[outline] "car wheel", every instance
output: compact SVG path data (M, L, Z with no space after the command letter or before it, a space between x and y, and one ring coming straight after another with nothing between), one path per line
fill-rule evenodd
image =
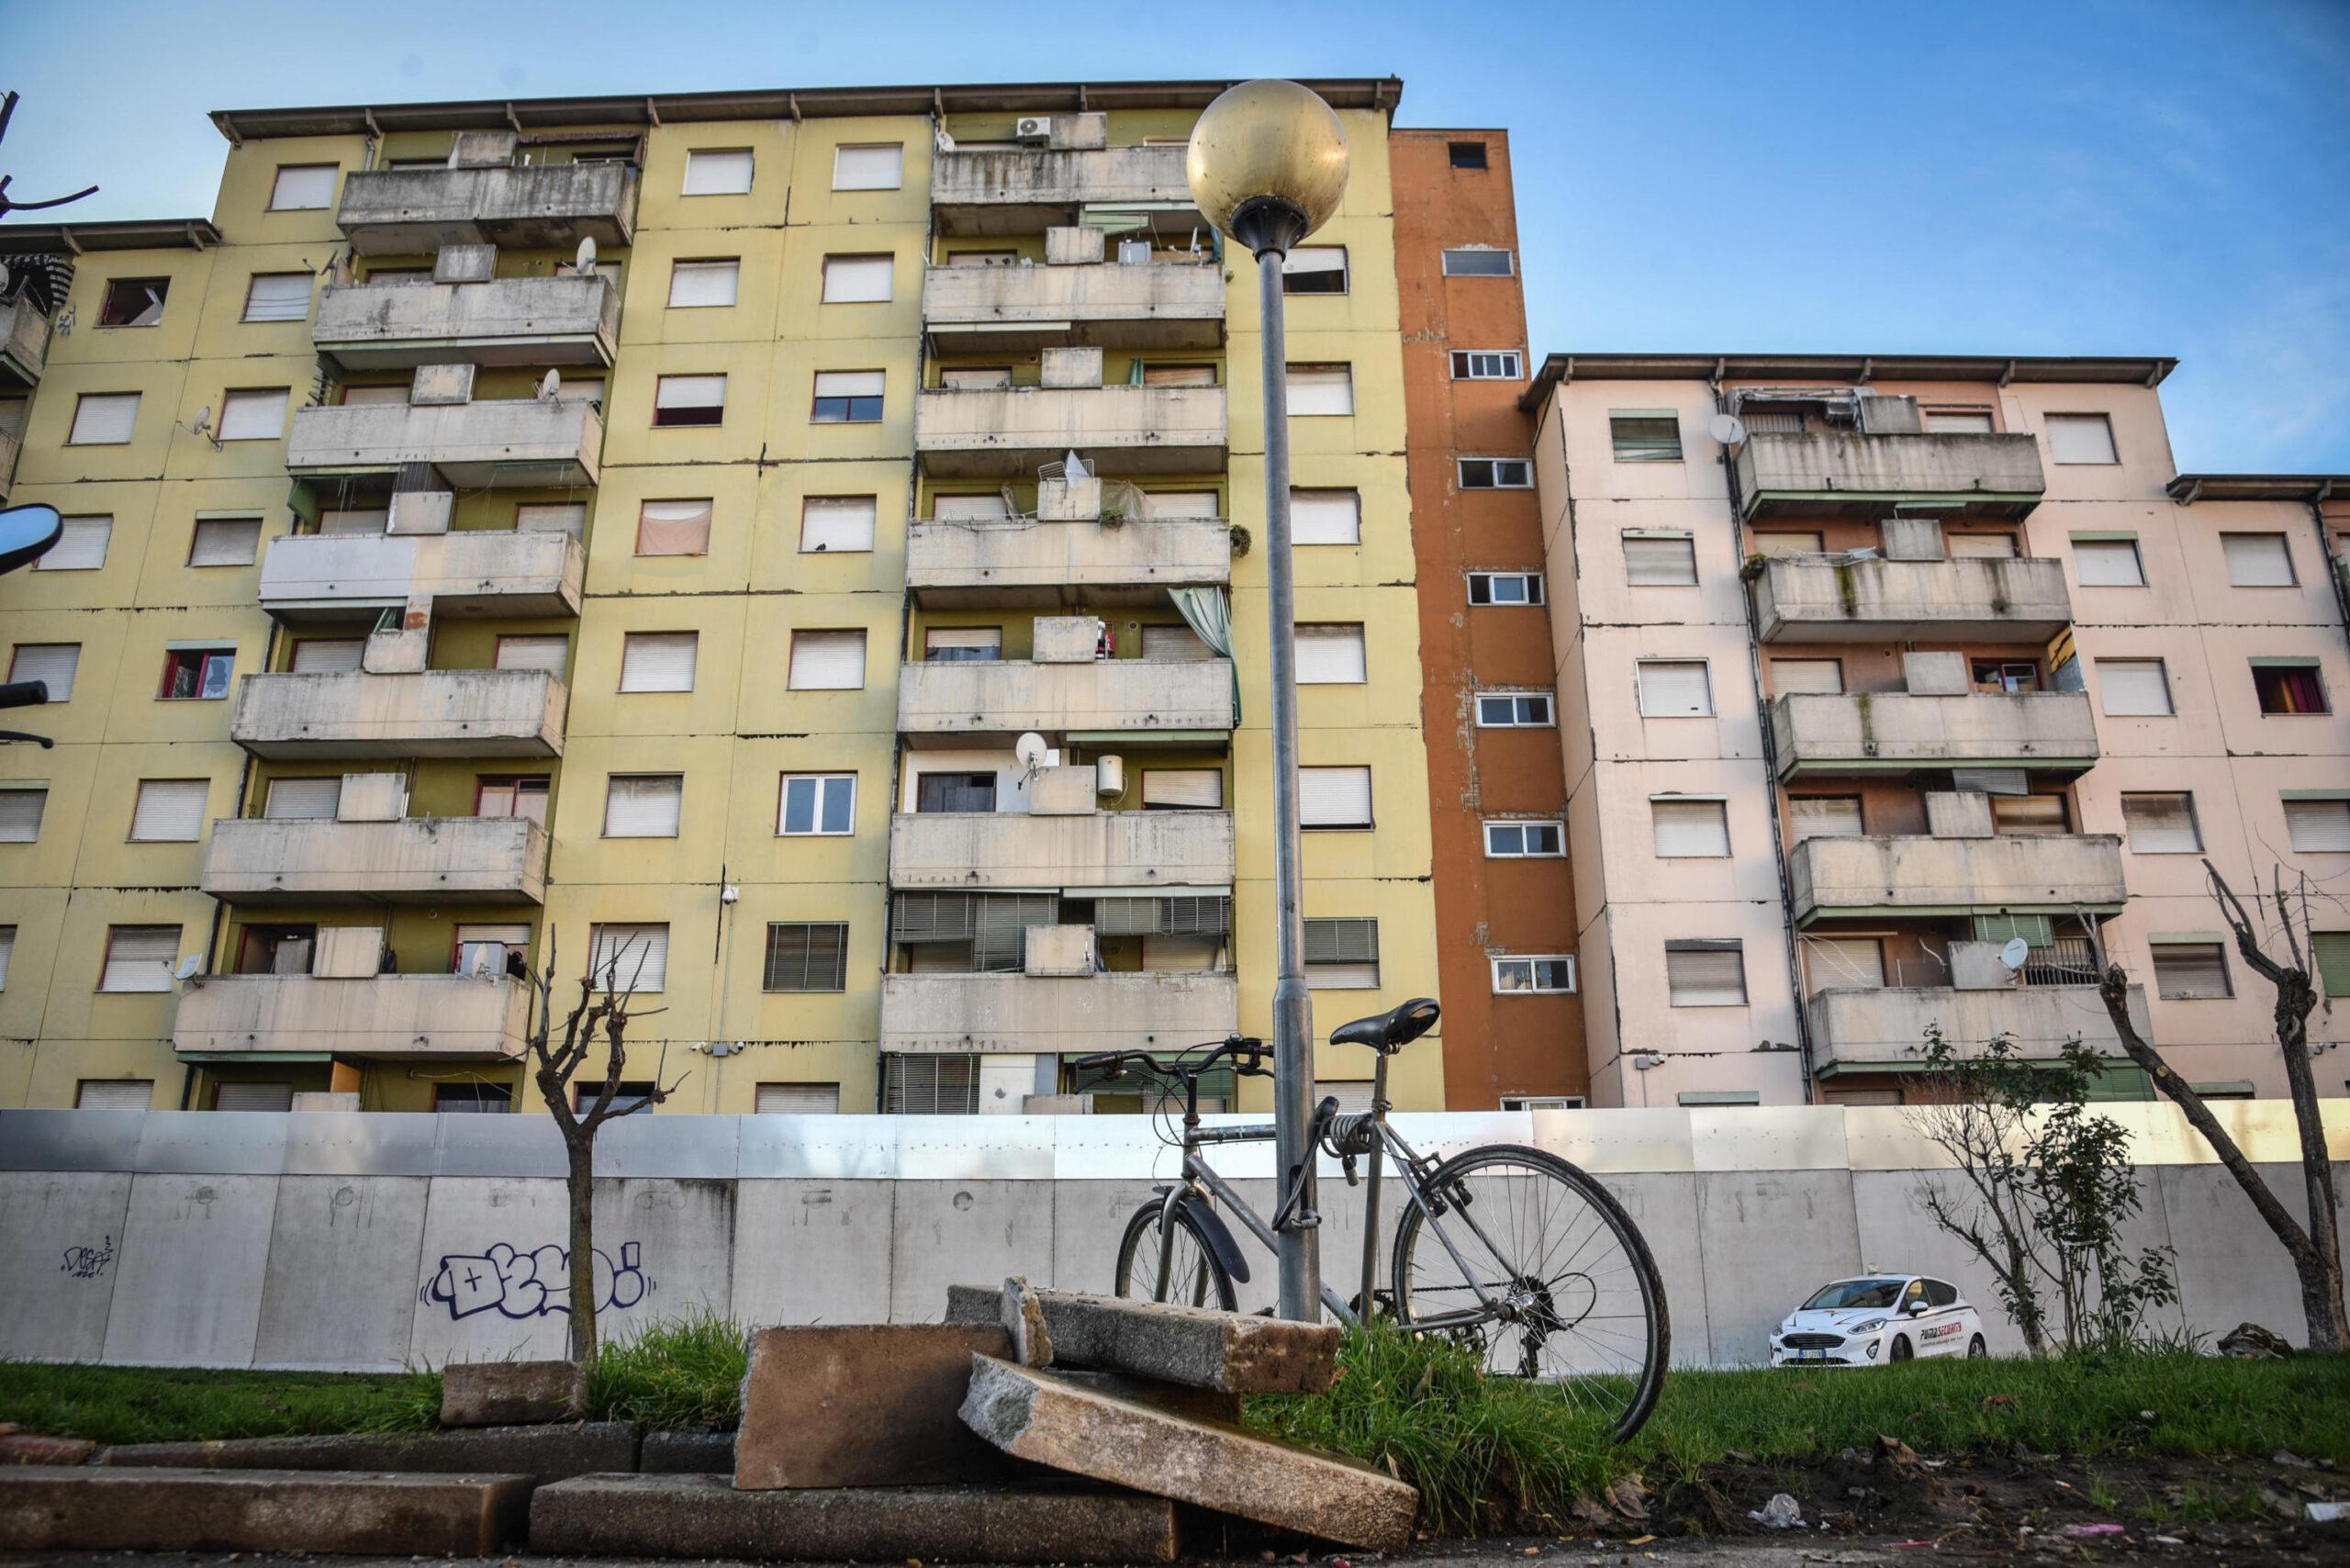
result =
M1897 1336L1890 1346L1889 1360L1896 1362L1908 1361L1913 1359L1914 1352L1909 1340L1906 1336Z
M1968 1359L1984 1359L1987 1357L1987 1348L1981 1334L1976 1334L1970 1340L1966 1353Z

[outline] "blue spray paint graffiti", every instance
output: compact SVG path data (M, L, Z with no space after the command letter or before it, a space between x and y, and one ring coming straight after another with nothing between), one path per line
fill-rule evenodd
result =
M520 1319L569 1311L570 1271L568 1250L551 1244L525 1252L501 1242L476 1255L444 1255L436 1274L420 1290L420 1301L445 1304L453 1321L494 1309L508 1318ZM642 1272L639 1243L622 1243L618 1267L600 1248L593 1255L593 1289L597 1310L632 1308L658 1285Z
M111 1236L103 1237L100 1247L77 1246L64 1249L61 1271L78 1280L87 1280L100 1278L114 1258L115 1250Z

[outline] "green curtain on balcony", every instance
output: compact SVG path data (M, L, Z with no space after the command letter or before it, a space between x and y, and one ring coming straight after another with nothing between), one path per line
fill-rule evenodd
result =
M1236 729L1241 718L1241 701L1237 666L1232 653L1230 601L1225 588L1211 587L1171 588L1169 597L1191 628L1215 654L1232 662L1233 717Z

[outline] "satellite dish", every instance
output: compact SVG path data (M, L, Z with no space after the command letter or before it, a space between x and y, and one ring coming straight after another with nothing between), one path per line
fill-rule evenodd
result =
M1747 432L1742 421L1734 415L1724 413L1715 415L1709 424L1709 433L1718 443L1724 445L1733 445L1744 440Z
M584 236L576 248L575 258L575 269L584 274L593 270L597 259L597 245L592 236Z
M200 969L201 959L200 955L191 954L184 958L174 972L175 980L184 982L193 979Z
M1046 743L1042 735L1035 732L1022 734L1015 744L1015 756L1029 776L1034 776L1043 765L1047 750Z
M2019 936L2010 938L2001 948L1998 956L2001 962L2010 972L2020 971L2026 964L2030 952L2029 944L2022 938Z
M538 384L537 401L553 401L559 395L562 385L559 370L550 368Z
M201 435L207 433L211 428L212 411L209 404L200 408L192 427L194 433Z

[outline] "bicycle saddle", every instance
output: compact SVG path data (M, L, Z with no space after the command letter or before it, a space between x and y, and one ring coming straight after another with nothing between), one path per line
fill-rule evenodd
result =
M1410 1000L1386 1013L1355 1021L1333 1030L1329 1037L1332 1044L1351 1044L1368 1047L1388 1055L1433 1028L1441 1012L1435 999L1423 997Z

